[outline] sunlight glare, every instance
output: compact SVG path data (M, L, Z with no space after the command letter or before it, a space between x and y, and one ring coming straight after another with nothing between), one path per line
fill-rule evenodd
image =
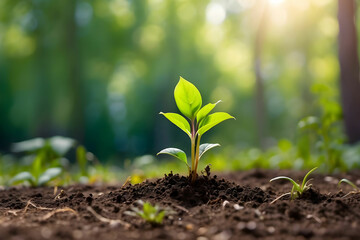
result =
M207 6L206 11L206 21L214 25L219 25L225 20L226 16L226 12L224 8L221 4L217 3L211 3Z
M278 5L282 3L283 2L285 1L283 0L269 0L269 3L272 5Z

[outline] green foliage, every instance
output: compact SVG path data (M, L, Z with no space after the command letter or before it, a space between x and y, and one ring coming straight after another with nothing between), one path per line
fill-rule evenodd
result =
M76 150L76 159L79 166L80 170L82 176L88 176L89 174L87 168L87 163L88 161L86 156L87 152L84 146L78 146Z
M282 176L276 177L270 180L270 182L277 180L283 180L281 179L288 180L293 184L293 185L292 189L290 193L291 195L291 199L295 199L299 197L311 187L311 183L310 185L309 183L311 179L307 180L308 176L314 171L318 168L316 167L315 167L308 172L303 179L302 183L300 184L296 183L293 179L289 178L290 177Z
M47 139L39 138L32 139L13 144L12 148L14 152L19 153L24 153L26 157L31 159L31 166L28 168L29 170L18 173L9 180L10 185L16 184L24 182L28 182L32 186L39 186L44 185L53 180L61 175L64 162L63 156L74 146L76 142L72 139L59 136L55 136Z
M167 213L166 209L161 209L159 206L155 205L151 205L151 203L147 202L143 202L142 200L138 200L137 203L143 208L141 209L140 209L136 207L132 207L131 210L133 211L129 211L123 212L126 214L132 216L138 216L140 217L147 222L153 225L158 225L162 224L163 220Z
M219 112L208 115L219 101L214 104L208 104L201 108L202 102L201 94L193 84L180 77L179 81L175 88L174 97L178 108L182 114L186 116L188 120L176 113L160 113L186 133L189 137L191 141L191 167L188 165L186 155L182 150L175 148L168 148L161 151L157 154L167 154L176 157L187 164L191 181L195 181L197 177L197 172L198 162L205 152L217 146L221 146L218 144L210 144L208 143L200 145L200 140L203 134L220 123L228 119L235 118L224 112Z

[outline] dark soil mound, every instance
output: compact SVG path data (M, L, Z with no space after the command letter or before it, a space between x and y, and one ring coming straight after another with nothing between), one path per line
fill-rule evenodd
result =
M137 185L96 187L79 185L56 189L48 187L42 188L12 188L0 191L0 239L16 240L21 239L84 239L88 240L99 239L189 239L206 240L259 239L360 239L360 193L346 194L352 189L344 184L344 192L337 190L337 181L344 176L340 175L328 176L314 175L313 187L297 200L289 200L288 196L271 203L274 199L291 190L291 184L284 182L268 183L269 179L278 175L288 175L300 180L304 172L254 170L247 172L233 173L219 177L202 176L191 185L187 177L171 173L160 179L149 180ZM136 217L124 214L141 199L171 210L171 213L166 216L162 225L155 227ZM355 172L345 176L353 181L360 179L360 172Z

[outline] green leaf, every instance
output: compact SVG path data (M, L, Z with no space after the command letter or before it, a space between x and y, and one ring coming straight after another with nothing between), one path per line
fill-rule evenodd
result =
M344 178L345 179L341 179L338 184L338 188L342 182L344 182L348 184L353 187L356 191L359 191L359 189L354 183L349 180Z
M156 212L156 210L149 202L145 202L143 206L143 211L145 215L150 216L148 215L152 214Z
M202 100L201 95L197 88L191 83L181 77L180 78L180 79L174 90L174 96L177 106L181 113L187 117L192 120L194 119L202 104Z
M203 119L208 115L219 102L221 102L221 100L219 100L219 101L213 104L214 103L210 103L202 107L197 114L197 121L199 125Z
M166 213L163 209L162 211L159 212L156 216L154 220L155 220L155 223L160 224L162 224L164 218Z
M62 171L62 169L58 167L54 168L50 168L46 170L43 174L41 174L38 180L38 186L43 185L48 182L52 180L60 175Z
M215 147L220 146L220 144L215 143L217 144L203 143L205 144L201 144L199 147L199 160L205 152Z
M270 182L277 180L284 179L284 180L288 180L293 184L293 188L297 191L300 190L300 185L295 182L294 180L288 177L284 176L278 176L280 177L276 177L270 180Z
M12 146L12 151L15 152L31 152L36 151L44 147L45 145L45 139L41 138L35 138L33 139L32 139L16 143L15 142Z
M221 122L231 118L235 119L234 117L227 113L223 112L218 112L207 116L201 123L199 128L198 133L200 136Z
M164 115L166 118L182 130L191 138L191 131L189 122L182 116L180 114L174 113L166 113L160 112L160 114Z
M157 154L157 155L162 154L167 154L173 156L186 163L187 165L187 158L185 152L179 149L175 148L167 148L165 149L164 149Z
M70 138L59 136L55 136L48 139L48 140L52 149L58 154L61 156L65 155L74 145L75 147L76 142L75 140Z
M10 185L15 184L21 182L28 181L32 184L30 185L35 185L35 179L33 175L29 172L21 172L16 175L9 181Z
M318 168L316 167L312 169L305 175L305 176L302 183L301 188L302 190L306 184L308 176L314 171Z
M86 150L84 146L81 145L77 147L76 152L76 159L81 171L82 176L86 176L87 174L86 166L87 164Z
M298 124L298 128L302 130L309 129L315 130L318 129L319 125L319 121L317 117L312 116L308 116L300 120Z

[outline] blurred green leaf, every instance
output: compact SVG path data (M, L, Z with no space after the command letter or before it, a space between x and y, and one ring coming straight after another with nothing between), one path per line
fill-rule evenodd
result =
M62 169L57 167L58 168L51 168L47 169L44 173L43 172L40 176L37 183L39 186L43 185L54 179L60 175L62 171Z

